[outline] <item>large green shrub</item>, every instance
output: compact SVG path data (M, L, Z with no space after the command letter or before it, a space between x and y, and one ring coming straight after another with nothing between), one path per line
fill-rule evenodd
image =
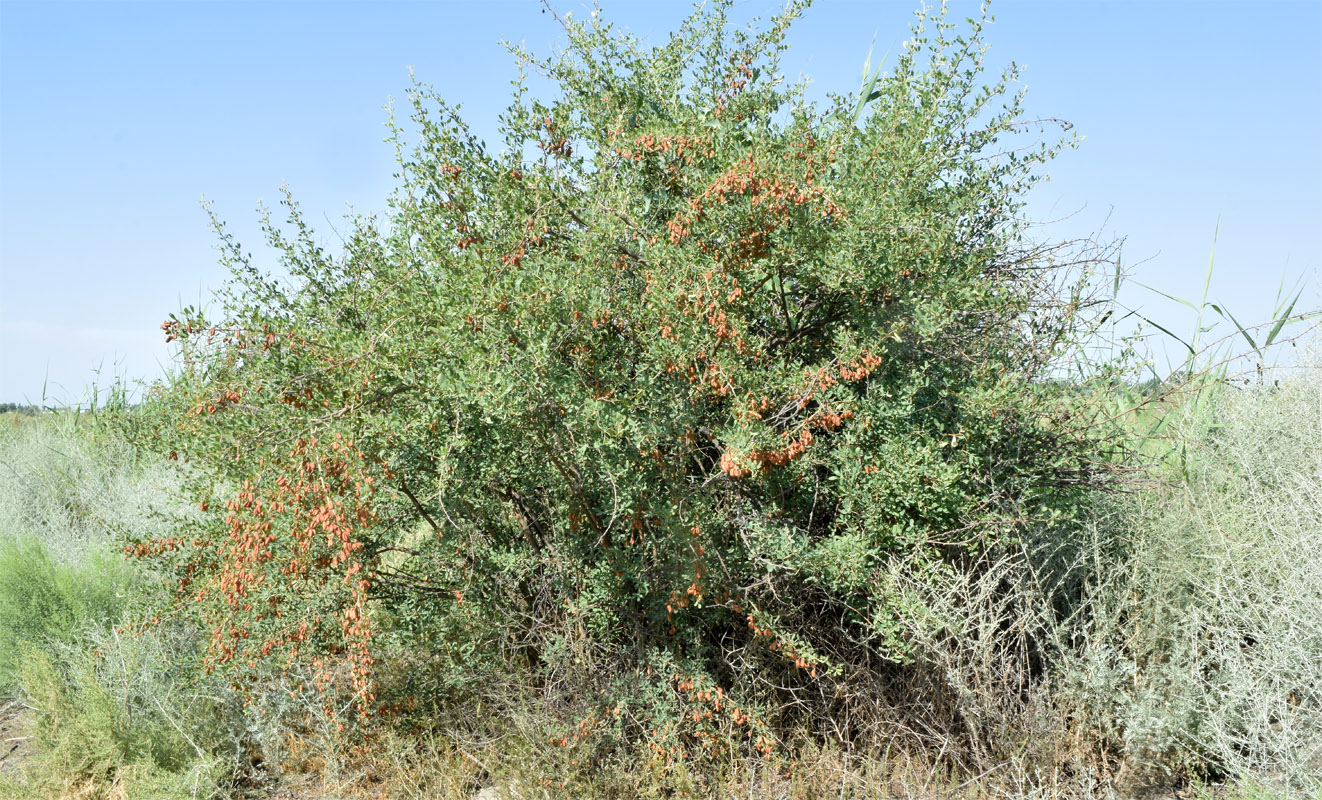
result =
M546 697L561 691L593 731L652 740L660 763L736 739L769 753L785 726L829 710L840 737L858 736L862 710L890 666L907 659L907 630L929 618L891 577L895 561L921 580L1040 524L1073 518L1103 473L1099 435L1083 403L1055 383L1057 358L1079 339L1082 303L1053 249L1032 245L1017 212L1039 166L1059 149L1024 119L1013 70L984 81L981 21L962 28L938 16L919 27L888 75L868 75L863 88L815 107L777 68L797 5L754 32L730 27L724 2L692 15L667 42L653 49L599 21L567 22L564 53L544 61L517 50L520 69L550 78L549 100L519 81L494 151L426 86L412 91L412 123L394 126L401 180L386 219L353 218L339 254L324 251L290 199L288 227L267 219L266 233L290 281L265 276L218 224L233 279L213 320L191 310L163 326L181 350L178 368L156 395L151 445L203 468L192 489L205 521L183 533L137 541L134 552L163 558L175 569L177 607L210 633L209 666L251 677L270 661L322 688L330 714L340 687L366 712L381 685L406 681L424 700L510 667L525 669ZM404 654L383 670L376 659L387 647Z

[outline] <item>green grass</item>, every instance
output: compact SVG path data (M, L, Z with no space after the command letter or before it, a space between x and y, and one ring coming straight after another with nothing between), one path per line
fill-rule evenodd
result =
M32 537L0 537L0 691L16 689L25 661L52 648L77 644L89 628L102 627L118 623L124 614L132 583L131 571L120 556L101 550L89 552L82 563L71 565L54 560L41 542Z
M174 626L157 626L137 636L122 633L160 589L155 577L120 555L121 536L129 531L154 535L169 526L170 491L180 476L166 466L143 462L134 451L110 438L90 415L61 412L36 415L0 414L0 606L0 697L17 697L26 708L28 727L37 745L33 754L0 780L0 796L18 798L81 797L85 798L211 798L236 774L240 751L236 740L244 733L233 694L216 682L198 679L195 636Z

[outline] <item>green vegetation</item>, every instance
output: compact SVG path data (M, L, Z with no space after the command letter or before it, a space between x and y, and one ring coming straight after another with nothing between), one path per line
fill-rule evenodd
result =
M0 544L0 684L12 689L22 664L30 658L29 650L50 642L75 642L82 626L115 622L122 616L129 572L120 558L101 552L97 553L84 564L69 566L55 562L41 542L29 537L6 537Z
M1091 714L1091 723L1134 761L1208 768L1227 775L1265 775L1317 781L1322 769L1322 587L1322 495L1322 383L1315 367L1275 388L1215 392L1208 402L1175 410L1172 436L1192 438L1199 448L1186 473L1126 501L1115 520L1101 520L1115 553L1107 570L1094 573L1089 605L1093 618L1081 631L1089 646L1070 661L1069 690Z
M237 774L240 728L229 728L238 718L222 683L200 680L195 636L175 627L155 626L143 637L130 629L147 621L139 611L160 588L158 578L124 559L119 544L129 531L164 531L179 523L168 515L180 482L177 471L136 453L105 428L106 418L77 412L50 412L39 415L5 414L0 421L0 535L0 692L20 699L25 711L24 741L37 745L19 772L0 773L0 795L7 797L207 797Z
M179 349L178 369L139 406L0 418L0 685L24 702L38 748L0 790L29 797L222 797L304 790L317 796L466 798L491 785L510 797L1093 796L1157 785L1235 781L1247 795L1318 791L1322 760L1322 373L1310 366L1278 384L1232 389L1223 372L1191 367L1176 381L1141 386L1133 353L1096 358L1111 309L1105 259L1035 242L1019 215L1023 194L1067 140L1041 145L1007 74L984 78L982 22L926 17L888 74L866 70L862 88L814 108L776 69L795 6L756 31L731 30L723 2L696 12L669 41L653 49L597 20L566 24L567 48L549 61L515 50L521 72L549 76L556 92L541 101L520 81L493 153L430 88L414 86L411 121L392 124L401 172L388 219L352 218L340 254L325 253L289 196L287 226L266 217L267 238L292 283L262 274L216 221L232 279L211 316L189 308L162 327ZM1238 326L1257 357L1279 340L1284 321L1261 338Z

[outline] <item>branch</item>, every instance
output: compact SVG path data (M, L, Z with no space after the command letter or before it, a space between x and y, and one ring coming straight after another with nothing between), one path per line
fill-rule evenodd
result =
M399 485L400 488L412 503L414 507L436 534L440 535L441 531L438 525L428 513L408 487L406 483L401 479Z

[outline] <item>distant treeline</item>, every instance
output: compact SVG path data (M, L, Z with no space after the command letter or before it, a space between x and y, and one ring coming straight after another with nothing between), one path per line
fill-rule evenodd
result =
M0 413L9 413L11 412L26 415L34 415L38 414L42 411L41 407L28 404L12 403L0 403Z

